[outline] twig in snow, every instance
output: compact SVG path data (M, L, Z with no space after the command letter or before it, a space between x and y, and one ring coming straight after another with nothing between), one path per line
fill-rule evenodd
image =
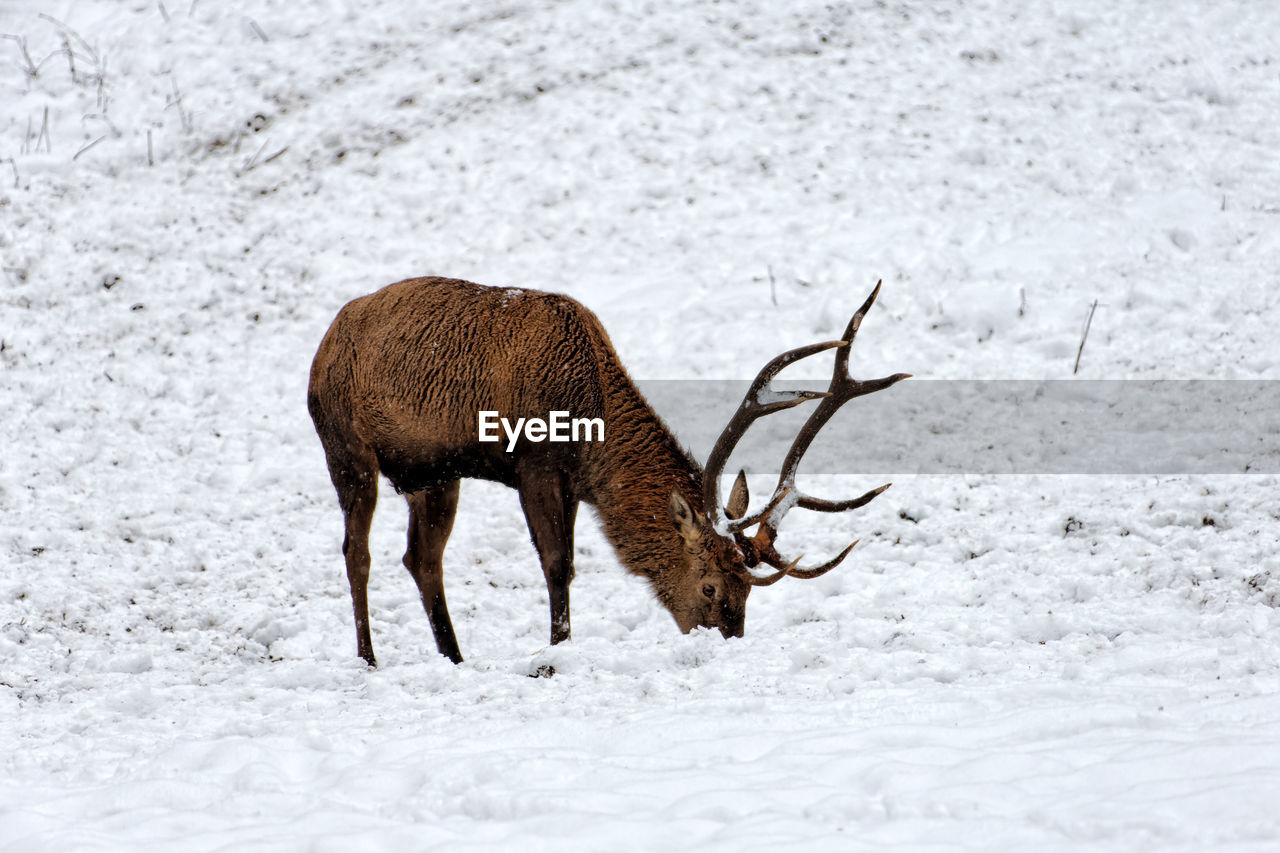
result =
M152 167L154 164L152 142L152 133L149 128L147 131L147 162L149 167Z
M266 158L263 162L264 164L271 162L276 159L282 155L288 150L288 146L285 146L273 154Z
M1077 356L1073 370L1073 376L1078 370L1080 360L1090 327L1092 318L1098 305L1097 299L1095 299L1092 304L1088 315L1077 354Z
M3 38L15 41L22 55L25 66L24 71L29 77L34 78L38 75L38 68L31 58L27 49L25 37L9 34L0 34L0 38Z
M173 92L173 99L166 104L166 109L170 106L176 106L180 118L180 122L185 133L190 133L192 129L190 118L183 105L182 96L175 79L171 77L171 85Z
M105 135L97 138L80 148L73 157L73 161L77 159L82 154L98 144L104 139L106 138Z
M63 51L67 58L71 79L74 85L79 82L76 74L75 61L75 55L70 43L69 37L64 34L63 43Z
M261 40L264 43L268 43L269 39L265 33L257 23L251 18L245 17L248 24Z
M775 308L778 304L776 296L776 283L773 271L771 265L767 266L770 284L771 301Z
M49 112L47 104L43 111L43 119L40 131L36 141L35 147L38 152L41 140L45 140L46 149L46 153L51 153L51 135L48 130L48 126Z
M258 158L268 143L268 140L264 140L261 145L250 159L245 164L240 171L241 174L246 173L256 167Z
M38 72L48 61L57 56L65 55L65 49L59 48L52 51L46 55L36 63L36 68Z
M170 17L167 11L163 2L159 2L158 5L159 10L166 24L170 23Z
M52 23L64 37L64 42L67 46L68 53L70 54L69 37L73 37L83 49L84 53L96 67L100 65L100 59L95 49L90 46L86 40L73 29L58 19L45 13L38 13L40 17Z
M107 110L108 98L105 92L106 60L105 59L99 64L96 76L96 100L98 109L100 109L105 117Z

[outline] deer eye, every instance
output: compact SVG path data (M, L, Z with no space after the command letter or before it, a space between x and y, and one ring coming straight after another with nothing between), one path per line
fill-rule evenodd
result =
M711 585L703 585L702 592L705 597L709 599L714 599L715 595L715 588Z

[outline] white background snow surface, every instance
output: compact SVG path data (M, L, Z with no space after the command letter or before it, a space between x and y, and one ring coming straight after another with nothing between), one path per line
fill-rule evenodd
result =
M1099 300L1079 377L1280 379L1280 11L1273 2L555 2L1 0L0 64L0 850L336 850L1275 849L1280 842L1280 507L1275 476L902 476L871 506L843 517L791 514L785 549L818 556L863 539L838 572L753 593L743 640L679 631L642 582L622 571L590 511L578 517L573 642L549 649L546 591L513 491L469 480L445 561L448 596L466 663L439 658L414 585L402 567L404 502L384 488L373 535L372 623L379 670L356 658L337 504L304 403L310 357L340 305L401 277L434 274L568 292L598 313L636 378L745 378L781 349L833 336L878 277L887 283L854 352L858 375L905 371L922 379L1069 378L1089 303ZM850 475L808 478L815 493L856 494L881 481Z

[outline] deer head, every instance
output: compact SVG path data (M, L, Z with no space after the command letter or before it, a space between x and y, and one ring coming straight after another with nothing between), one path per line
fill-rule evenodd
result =
M702 474L702 512L697 511L678 491L671 494L668 507L671 521L684 545L684 562L658 590L659 597L672 613L680 629L686 633L698 626L718 628L726 638L743 635L746 599L753 587L771 585L785 577L809 579L818 577L837 567L857 544L856 540L833 558L815 567L799 568L800 557L789 561L773 547L780 523L794 507L823 512L840 512L864 506L892 484L885 484L858 497L842 501L821 500L801 493L795 486L796 469L817 434L841 406L853 398L879 391L909 377L903 373L868 381L855 381L848 372L849 351L863 318L879 294L880 282L852 318L839 340L813 344L784 352L765 365L751 384L743 400L713 446ZM719 482L727 460L749 426L759 418L812 400L820 401L795 438L785 458L775 491L763 510L747 516L749 494L744 471L739 472L726 505L721 505ZM769 384L782 369L799 360L830 349L837 349L832 379L826 391L776 391ZM762 563L774 570L761 573L755 571Z

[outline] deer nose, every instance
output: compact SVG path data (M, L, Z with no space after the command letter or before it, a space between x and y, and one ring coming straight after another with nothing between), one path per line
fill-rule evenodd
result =
M718 626L721 633L725 639L736 638L740 638L744 636L744 619L730 624L722 624Z

